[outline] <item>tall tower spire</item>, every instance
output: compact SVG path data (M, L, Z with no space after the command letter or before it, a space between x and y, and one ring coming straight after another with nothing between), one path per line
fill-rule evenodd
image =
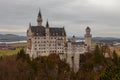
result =
M42 17L40 9L39 11L37 19L37 23L39 27L40 26L42 25Z
M50 45L49 47L50 42L48 41L50 41L50 37L49 26L48 19L47 19L45 31L46 33L46 54L47 54L51 53L49 52L50 50Z
M41 11L42 10L39 10L38 17L42 18Z
M46 27L47 28L49 28L49 23L47 18Z

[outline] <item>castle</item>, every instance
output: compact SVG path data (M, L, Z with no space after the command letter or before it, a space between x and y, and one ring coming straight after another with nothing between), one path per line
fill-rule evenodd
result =
M85 42L81 41L83 42L76 42L76 39L74 35L71 40L68 40L66 34L64 27L51 27L50 28L49 23L47 19L46 26L43 26L42 23L43 19L42 18L41 12L39 11L37 19L37 26L33 26L30 24L29 23L29 27L27 31L27 54L29 54L31 58L35 58L39 56L48 56L48 55L53 53L58 54L59 54L61 60L65 60L75 72L78 71L81 60L81 58L85 53L86 52L90 50L91 50L91 41L92 35L90 34L91 30L88 26L85 31L86 31L85 38Z

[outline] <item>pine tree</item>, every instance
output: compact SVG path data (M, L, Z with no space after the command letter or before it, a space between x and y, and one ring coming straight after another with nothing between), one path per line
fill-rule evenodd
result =
M102 52L101 52L99 47L100 46L96 45L94 53L94 60L96 64L100 63L104 60L104 56Z
M115 50L113 52L113 61L117 66L119 61L118 56Z
M23 59L30 62L30 58L28 54L25 53L24 49L22 49L18 52L17 57L17 61L19 59Z

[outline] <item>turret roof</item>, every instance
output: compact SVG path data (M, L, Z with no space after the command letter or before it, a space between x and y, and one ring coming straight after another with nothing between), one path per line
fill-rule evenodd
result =
M38 17L42 18L41 11L39 9Z

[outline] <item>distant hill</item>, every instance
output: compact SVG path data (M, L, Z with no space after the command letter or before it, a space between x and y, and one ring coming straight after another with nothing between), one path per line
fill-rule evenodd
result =
M108 43L119 42L120 44L120 38L107 37L93 37L93 39L92 40L96 42L101 42Z
M7 42L20 41L26 40L26 36L21 36L13 34L0 34L0 42Z
M26 36L21 36L13 34L0 34L0 42L9 42L18 41L22 41L26 40ZM118 42L120 43L120 38L106 37L94 37L91 39L95 42L103 42L107 43ZM82 37L76 37L77 40L84 40L84 38ZM69 39L71 39L70 35L68 38Z
M97 42L112 43L115 42L119 42L120 44L120 38L108 37L94 37L93 36L92 41ZM77 40L84 40L84 38L82 37L76 37ZM68 37L68 39L71 39L71 37Z

